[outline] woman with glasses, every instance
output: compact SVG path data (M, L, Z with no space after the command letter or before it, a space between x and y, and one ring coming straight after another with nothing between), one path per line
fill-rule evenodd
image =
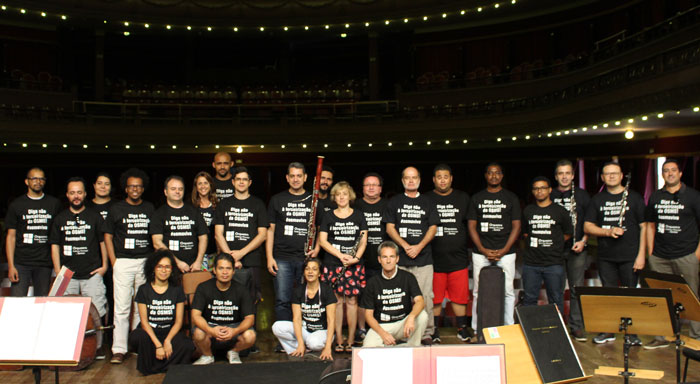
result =
M171 364L189 364L195 348L193 342L180 332L184 317L184 306L186 297L182 288L179 284L180 278L180 271L175 267L175 260L171 250L163 249L155 252L146 262L144 266L144 272L148 282L140 287L135 298L138 308L141 323L131 334L129 340L132 347L138 354L137 368L142 374L146 375L165 372Z

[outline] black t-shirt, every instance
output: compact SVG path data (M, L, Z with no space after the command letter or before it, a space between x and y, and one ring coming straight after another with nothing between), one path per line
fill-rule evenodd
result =
M584 190L576 187L574 193L574 198L576 205L576 213L577 223L575 231L576 235L576 241L580 241L584 235L583 224L584 226L584 219L586 211L591 199L588 193ZM563 191L563 192L553 187L550 197L554 203L559 205L566 209L569 215L571 221L571 190ZM570 249L573 245L573 238L566 242L565 248Z
M287 191L283 191L273 196L269 202L268 211L269 224L275 224L273 254L275 259L286 260L296 259L301 261L304 257L304 251L308 229L308 223L311 211L311 195L308 191L301 195L294 195ZM318 210L317 217L323 216Z
M476 229L480 240L484 248L494 250L502 249L506 245L512 230L512 221L521 221L521 215L520 204L516 195L510 191L503 189L497 192L492 193L485 189L473 195L469 208L467 216L467 220L475 220L477 223ZM506 253L512 253L516 251L512 248Z
M698 223L700 223L700 192L683 184L679 190L674 195L662 188L651 195L645 214L646 221L655 223L654 248L652 254L658 257L669 259L679 258L694 253L698 245Z
M185 303L186 297L182 287L178 286L169 285L167 289L163 294L158 294L149 282L140 286L137 292L135 299L137 303L145 304L147 308L148 318L148 322L154 330L169 330L175 322L176 316L176 307L178 303Z
M11 202L5 219L5 229L16 229L14 262L19 265L48 267L52 266L50 247L48 241L51 224L54 218L62 209L60 202L54 197L45 194L39 199L32 199L26 195L22 195Z
M361 232L367 230L367 225L363 214L359 210L354 209L351 215L346 218L340 218L332 211L326 212L321 223L321 232L326 232L328 235L327 239L330 244L344 254L349 254L354 246ZM337 267L343 265L340 259L324 251L323 256L324 265L331 267ZM359 262L362 263L364 257L362 257Z
M81 212L76 214L67 209L58 214L53 222L49 238L50 244L59 244L61 265L64 265L74 272L73 279L87 279L91 277L90 272L102 266L102 260L100 244L103 240L101 229L103 222L102 216L96 211L87 207Z
M235 190L233 186L233 177L226 180L220 180L216 177L213 179L214 183L213 187L219 201L221 201L229 197L234 195Z
M199 240L198 236L208 234L208 229L204 220L197 210L193 206L186 204L179 208L174 208L166 204L157 209L152 218L149 231L151 235L162 235L165 246L174 253L177 258L191 265L196 260L198 252Z
M383 241L387 239L385 224L381 221L383 213L385 212L387 204L387 199L380 199L376 204L370 204L359 198L355 203L354 207L363 213L367 224L368 230L367 247L363 257L365 261L365 267L377 271L381 271L381 266L378 261L378 247Z
M103 219L104 220L106 220L109 212L109 210L113 204L114 200L109 200L109 201L105 203L99 204L94 203L92 200L90 200L85 203L86 207L91 208L96 211L99 212Z
M439 218L433 202L426 195L420 195L414 199L403 194L399 194L390 199L382 219L385 224L391 223L394 224L399 236L411 245L418 244L424 237L430 226L439 225ZM433 264L432 248L430 243L423 248L418 256L414 259L409 258L400 246L400 254L399 265L406 266L423 266Z
M210 205L206 208L197 207L198 211L204 220L209 232L207 247L205 253L208 255L215 254L217 251L215 236L214 220L215 210L213 206L214 205Z
M397 269L397 273L392 279L388 279L383 276L383 272L370 278L363 293L360 304L361 308L374 310L373 314L375 319L380 323L389 323L399 321L408 316L412 310L413 306L413 298L422 295L416 279L414 275L403 270Z
M637 256L639 250L640 230L640 225L644 220L645 205L643 199L637 192L630 190L628 194L628 201L623 223L624 235L618 238L604 237L598 237L598 259L622 262L633 261ZM605 189L593 197L586 213L585 220L605 229L618 226L620 214L622 193L612 194Z
M436 235L432 243L434 266L434 271L445 273L461 270L467 267L469 260L467 242L466 216L469 204L469 195L462 191L458 190L454 190L447 196L440 195L432 191L426 194L434 203L440 219Z
M220 202L216 209L214 224L223 226L225 239L230 250L240 250L252 241L258 234L259 228L267 228L269 221L268 221L266 208L261 199L251 195L246 200L240 200L233 196ZM244 256L241 262L245 267L260 267L262 263L263 246L260 246Z
M230 287L225 291L220 291L216 285L216 279L214 278L202 283L197 287L191 308L200 310L204 319L209 323L213 323L219 325L228 325L241 322L246 316L254 314L253 309L253 302L247 289L243 286L236 282L232 281Z
M560 265L564 263L564 235L572 235L573 229L569 212L564 208L554 203L544 207L540 207L535 204L528 205L523 211L523 233L528 235L526 241L526 248L524 257L526 265L541 266Z
M307 331L312 332L327 329L326 309L328 305L337 303L337 299L330 286L324 283L320 283L319 291L310 299L306 294L306 284L298 286L294 289L292 304L297 304L301 306L302 320L302 325Z
M104 223L103 230L104 233L113 235L113 244L116 258L144 258L153 252L153 248L149 231L149 227L154 211L154 207L152 203L145 201L138 205L132 205L123 200L114 203L110 209L108 216Z

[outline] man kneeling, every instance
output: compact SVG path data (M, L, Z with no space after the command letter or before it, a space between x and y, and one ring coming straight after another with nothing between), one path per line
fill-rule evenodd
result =
M370 347L391 346L403 342L410 346L421 346L421 337L427 325L428 319L426 314L423 310L425 304L416 279L413 274L399 269L397 266L399 258L397 245L391 241L385 241L378 246L378 259L382 269L382 273L371 278L367 283L366 288L362 295L361 308L365 309L366 324L371 328L364 339L363 347Z
M256 337L255 331L251 329L255 321L252 298L250 297L248 289L237 283L231 281L235 272L233 259L231 255L221 253L215 259L213 272L216 278L202 283L197 287L192 304L192 321L195 326L193 337L193 341L202 355L193 365L204 365L211 364L215 361L213 351L228 350L227 357L230 364L240 364L239 351L249 348L255 343Z

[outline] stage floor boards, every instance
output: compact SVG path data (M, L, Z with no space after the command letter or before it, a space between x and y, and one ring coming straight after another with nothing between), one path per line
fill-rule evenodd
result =
M94 362L90 367L80 372L61 372L59 381L64 384L81 383L113 382L118 383L141 384L161 383L166 375L142 376L136 369L136 360L134 356L129 356L123 365L112 365L106 360ZM630 367L635 368L657 370L663 370L665 374L663 379L659 381L631 379L631 383L675 383L675 349L671 347L649 351L639 347L633 347L630 354ZM609 343L602 345L593 344L589 334L589 340L584 343L574 341L574 345L586 373L592 375L595 368L600 365L617 366L622 367L623 362L622 347L622 339L619 335L614 343ZM263 332L259 337L258 347L261 351L243 359L244 364L257 361L262 362L287 361L287 355L273 352L275 342L270 332ZM0 383L6 384L27 383L33 383L33 377L30 369L16 372L0 372ZM457 344L462 343L455 337L455 328L440 328L443 344ZM690 361L689 366L688 381L700 381L700 362ZM587 382L592 383L622 383L622 378L600 376L594 376ZM54 383L53 372L43 369L42 374L42 383ZM217 359L216 364L226 364L225 361ZM644 342L651 340L651 337L641 337ZM349 354L340 354L336 357L349 357ZM682 356L681 365L686 361Z

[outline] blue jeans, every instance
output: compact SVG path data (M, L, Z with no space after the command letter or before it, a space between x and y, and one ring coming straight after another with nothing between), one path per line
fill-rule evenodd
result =
M524 301L524 305L537 305L541 284L544 281L549 303L556 304L561 314L564 314L563 296L564 290L564 283L566 278L564 266L560 265L540 266L536 266L524 264L522 271L522 282L525 294Z
M277 275L273 279L275 294L275 315L277 321L292 321L291 303L293 296L293 291L294 287L300 284L303 273L303 260L276 260L278 268Z
M33 296L37 297L42 296L47 296L49 292L53 268L49 267L27 266L15 264L19 277L19 281L11 284L11 295L17 297L27 296L29 285L33 286Z

